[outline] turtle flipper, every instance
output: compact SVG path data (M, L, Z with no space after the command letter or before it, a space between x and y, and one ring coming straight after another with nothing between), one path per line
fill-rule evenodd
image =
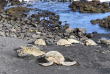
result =
M45 66L49 66L53 64L55 62L52 61L47 62L49 63L39 63L40 65Z
M62 65L68 66L72 66L76 64L78 62L74 61L72 62L61 62Z

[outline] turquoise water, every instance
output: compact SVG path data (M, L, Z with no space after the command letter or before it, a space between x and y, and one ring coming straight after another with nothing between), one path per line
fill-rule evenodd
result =
M69 6L70 2L32 2L25 4L24 6L28 5L26 4L30 4L33 5L28 8L32 8L36 10L34 10L29 12L30 15L36 13L37 13L36 9L45 10L46 10L50 11L55 12L55 13L60 15L60 19L62 22L67 21L69 24L71 28L76 28L77 27L82 28L86 28L87 32L87 33L91 33L95 31L97 31L99 33L110 33L110 29L106 29L98 26L98 24L96 25L92 25L90 21L91 20L100 18L101 19L108 16L109 14L110 16L110 12L108 13L94 13L96 14L90 13L82 13L70 11L72 10L67 6ZM65 23L61 24L64 25L64 24Z

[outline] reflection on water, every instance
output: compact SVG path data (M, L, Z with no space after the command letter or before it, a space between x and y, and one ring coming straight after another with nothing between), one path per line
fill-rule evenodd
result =
M86 28L87 32L90 33L94 31L97 31L99 33L110 33L110 32L109 28L108 30L104 28L102 28L97 25L93 25L89 22L91 21L89 20L96 19L100 18L101 19L108 16L110 13L94 13L96 14L90 13L82 13L76 12L70 11L72 10L68 7L70 3L71 2L31 2L27 4L31 4L33 5L29 8L32 8L37 9L35 8L42 10L46 10L50 11L55 12L55 13L60 15L60 19L62 22L67 21L70 25L71 28L76 28L77 27L82 28ZM33 14L37 12L34 10L32 11L28 14ZM61 24L64 25L64 24L65 23Z

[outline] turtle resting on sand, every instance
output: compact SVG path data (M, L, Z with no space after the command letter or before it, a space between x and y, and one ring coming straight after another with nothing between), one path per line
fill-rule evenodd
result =
M107 45L110 44L110 39L106 39L103 38L99 39L99 41L97 41L98 43L107 44Z
M45 54L45 52L41 51L38 47L34 46L21 46L21 49L18 49L17 52L19 57L27 56L28 55L39 56Z
M44 56L47 61L49 62L45 63L39 63L40 65L45 66L49 66L53 64L54 63L67 66L71 66L77 63L75 62L77 61L69 62L65 62L65 59L63 55L57 51L51 51L47 52Z
M64 39L60 39L57 43L57 45L69 46L71 45L71 42L67 41L69 40Z
M84 44L88 46L89 45L97 45L93 40L89 39L88 39L84 41Z

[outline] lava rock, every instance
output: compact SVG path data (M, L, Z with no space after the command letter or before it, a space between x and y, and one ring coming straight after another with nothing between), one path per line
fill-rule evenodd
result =
M24 12L28 12L32 9L24 7L23 7L14 7L10 8L6 10L7 14L11 16L16 17L22 16L23 13L24 15Z
M110 12L109 3L104 2L102 3L98 1L73 1L72 4L69 5L69 7L70 7L72 11L78 11L82 13L101 13Z
M99 24L99 26L107 28L110 28L110 16L109 16L107 17L106 17L102 19L91 20L92 25L93 24L97 24L95 23Z

